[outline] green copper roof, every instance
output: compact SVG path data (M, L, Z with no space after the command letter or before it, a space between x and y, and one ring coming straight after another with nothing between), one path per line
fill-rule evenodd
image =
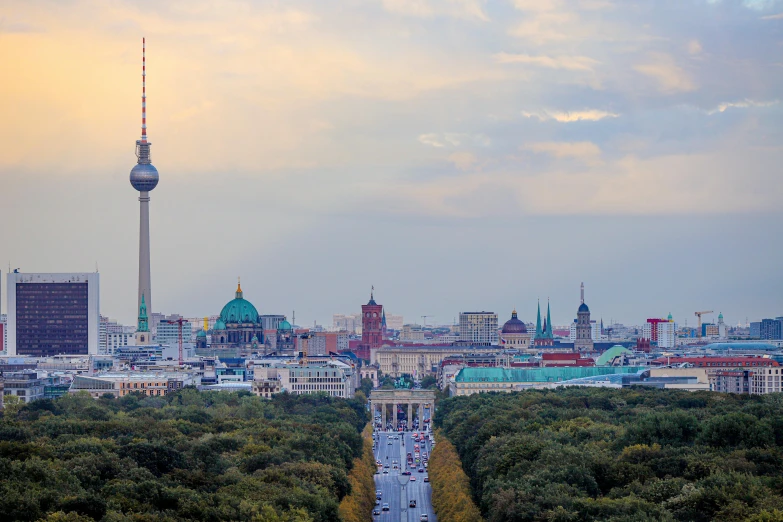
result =
M226 326L224 322L220 319L218 319L215 323L213 330L225 330L226 328Z
M143 293L141 296L141 303L139 309L139 313L137 327L137 332L149 332L148 324L147 307L146 308L145 297Z
M220 318L224 324L223 328L219 329L225 329L225 324L232 323L254 323L258 322L258 314L257 310L253 304L243 298L243 293L240 285L238 284L234 299L225 305L221 311Z
M292 326L291 323L284 319L278 326L278 330L286 330L284 331L292 330Z
M610 374L634 374L646 368L640 367L553 367L531 368L476 368L468 367L461 369L455 378L456 382L474 383L479 382L523 383L530 382L539 383L564 381L574 379Z
M596 366L604 366L610 363L614 358L619 356L625 353L626 355L630 355L633 353L631 351L620 345L615 345L607 350L602 354L598 358L595 362Z

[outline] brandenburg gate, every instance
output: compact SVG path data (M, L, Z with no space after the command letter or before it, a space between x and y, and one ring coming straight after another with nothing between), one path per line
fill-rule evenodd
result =
M420 423L420 428L423 424L423 417L424 407L428 407L430 411L430 415L433 415L434 411L435 392L428 390L416 390L404 389L384 390L381 389L377 390L372 390L370 394L370 401L372 416L373 420L378 407L381 411L382 425L383 429L386 429L387 423L387 409L391 405L393 413L393 429L396 431L398 427L396 414L398 407L403 407L407 406L408 429L412 429L413 413L413 408L415 404L417 408L417 413Z

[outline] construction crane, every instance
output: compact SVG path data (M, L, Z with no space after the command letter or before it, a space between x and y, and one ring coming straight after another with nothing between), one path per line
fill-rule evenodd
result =
M699 317L698 318L698 322L697 337L700 338L702 337L702 315L705 314L713 313L712 309L709 311L699 311L695 312L695 316Z
M178 324L178 363L180 367L183 365L183 324L189 321L185 320L187 319L180 318L175 320L167 320L161 321L167 324Z

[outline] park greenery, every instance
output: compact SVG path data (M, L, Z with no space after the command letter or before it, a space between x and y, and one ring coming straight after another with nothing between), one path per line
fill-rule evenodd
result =
M759 396L636 388L621 389L569 388L501 394L479 394L440 400L434 422L455 445L470 483L473 496L487 522L516 521L758 521L783 521L783 396L776 394Z
M361 456L355 459L349 477L351 492L343 498L339 506L339 511L342 522L365 522L370 520L370 514L375 502L375 482L374 477L376 466L372 445L372 426L368 423L362 434L364 443Z
M41 400L5 411L0 423L0 520L84 522L138 522L196 520L210 521L235 520L258 522L322 522L339 520L339 505L356 482L348 476L356 459L363 456L362 430L368 422L364 394L353 400L333 398L323 394L295 396L283 393L268 401L247 393L202 392L189 388L160 398L132 394L118 399L108 394L96 400L86 394L70 395L54 400Z
M432 505L438 520L453 522L483 522L480 512L471 498L469 480L463 469L457 452L453 445L439 431L435 433L436 444L432 451L428 466L428 471L432 488Z

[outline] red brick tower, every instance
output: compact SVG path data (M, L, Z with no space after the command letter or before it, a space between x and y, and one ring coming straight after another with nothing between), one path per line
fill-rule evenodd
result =
M363 359L370 360L370 349L381 347L383 339L383 306L376 303L373 296L374 292L374 286L371 291L371 296L369 301L366 305L362 305L362 341L357 350L357 356Z

